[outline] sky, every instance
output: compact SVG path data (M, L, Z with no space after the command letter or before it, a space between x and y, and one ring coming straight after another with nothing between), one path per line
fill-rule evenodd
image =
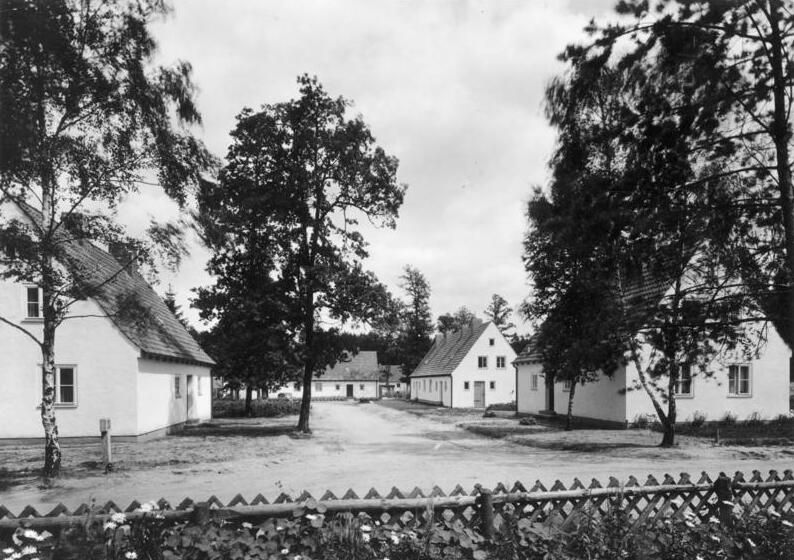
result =
M418 268L430 282L432 317L465 306L480 316L495 292L505 297L513 308L530 295L530 285L521 260L522 240L527 228L524 211L534 186L545 186L549 176L547 163L556 139L544 116L542 95L549 80L565 68L556 57L568 43L586 41L583 28L592 17L601 22L610 19L613 0L378 0L175 0L173 13L152 28L160 45L159 61L166 65L182 59L191 62L203 127L195 132L217 156L224 157L235 118L243 107L256 108L298 97L296 77L304 73L316 75L330 95L351 99L353 114L360 114L382 148L400 160L398 180L409 188L395 230L363 229L371 254L365 265L399 297L400 277L405 264ZM162 272L157 290L163 294L170 284L188 318L199 326L196 312L188 308L192 288L212 283L204 268L209 253L193 241L190 254L176 273ZM158 218L178 216L178 210L157 189L144 187L141 197L124 206L122 219L142 223L150 215ZM520 331L527 332L530 326L515 319Z

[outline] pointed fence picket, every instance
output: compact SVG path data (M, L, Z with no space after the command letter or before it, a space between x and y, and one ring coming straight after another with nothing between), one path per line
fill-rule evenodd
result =
M625 484L611 476L605 487L594 478L588 487L576 478L568 488L558 480L549 490L538 480L529 490L519 481L509 488L500 482L491 490L478 485L468 493L459 484L448 494L436 485L427 493L416 487L407 494L394 487L384 495L372 488L362 498L351 488L340 498L328 490L318 499L304 490L296 499L283 493L270 502L260 493L249 502L240 493L225 504L214 495L200 503L187 497L175 506L164 499L157 501L157 515L170 522L190 521L202 523L212 520L258 520L270 518L289 518L310 513L336 514L341 513L364 514L383 523L404 527L415 527L433 520L461 524L487 534L500 525L508 512L534 523L556 521L565 524L585 515L601 516L617 509L625 512L634 523L687 516L705 521L713 516L742 515L771 510L784 514L794 511L794 473L787 469L782 477L773 469L765 479L758 470L747 481L740 471L730 479L720 472L721 479L712 480L704 471L696 483L688 473L682 473L677 481L667 474L661 482L649 475L643 485L632 475ZM90 521L105 522L114 513L125 513L128 519L151 518L152 512L143 511L141 502L134 501L124 510L111 500L103 505L82 504L72 511L61 503L44 515L29 505L16 515L0 504L0 532L23 527L56 529ZM732 501L718 496L721 484Z

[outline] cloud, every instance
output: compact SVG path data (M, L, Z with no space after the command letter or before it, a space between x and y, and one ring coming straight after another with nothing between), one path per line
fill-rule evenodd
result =
M529 294L521 259L521 241L526 227L523 211L533 185L547 181L547 161L554 144L554 134L544 120L542 102L545 85L563 67L555 58L567 43L586 40L581 30L592 15L605 16L613 1L493 1L348 0L344 1L176 0L174 14L156 27L163 63L185 58L192 63L204 120L203 139L219 156L225 154L235 116L244 106L256 107L297 97L296 77L303 73L316 74L329 93L351 99L383 148L400 159L399 180L410 185L396 230L375 231L365 227L371 254L369 267L397 293L400 272L405 263L418 267L431 281L434 316L464 305L480 313L494 292L502 294L514 307ZM180 302L186 305L189 288L210 282L202 267L207 254L199 251L172 280Z

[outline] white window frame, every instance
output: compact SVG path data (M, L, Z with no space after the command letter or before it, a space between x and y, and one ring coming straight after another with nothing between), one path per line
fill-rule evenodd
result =
M58 407L77 407L78 403L78 381L77 366L73 364L61 364L55 366L55 382L54 386L55 390L54 397L54 405ZM61 399L61 389L62 385L61 380L61 369L71 369L73 373L73 381L72 385L73 393L73 401L69 402L63 402Z
M566 392L570 392L572 385L571 380L567 379L566 379L562 381L562 391Z
M530 390L533 391L538 391L538 378L539 378L538 374L531 374L530 379Z
M728 365L728 396L732 398L747 398L752 397L752 369L751 364L745 363L737 363ZM747 392L740 392L741 377L741 373L743 369L747 371ZM731 371L734 367L738 376L732 384L731 376ZM733 391L730 389L733 383Z
M496 359L496 368L499 369L505 369L506 367L506 356L497 356Z
M174 378L174 385L173 383L174 391L174 399L181 399L182 397L181 384L181 375L175 375Z
M33 321L38 320L43 320L43 291L41 287L33 284L28 284L24 286L24 311L25 319ZM38 296L38 315L30 315L29 310L30 308L29 291L36 288Z
M478 369L487 369L488 367L488 356L479 356L477 357L478 363Z
M314 388L315 392L322 392L323 388L323 386L322 382L315 382L315 386Z
M674 388L674 394L676 398L694 398L694 376L692 373L692 366L689 364L681 364L679 367L679 372L678 379ZM682 390L684 379L684 372L686 372L689 380L689 392L683 392Z

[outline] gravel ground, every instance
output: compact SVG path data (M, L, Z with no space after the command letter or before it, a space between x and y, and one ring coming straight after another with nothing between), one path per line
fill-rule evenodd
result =
M576 476L586 484L594 477L606 484L610 475L625 481L632 474L642 482L650 475L708 472L712 477L721 472L794 469L794 450L786 447L717 447L701 440L683 438L680 447L666 451L657 447L659 434L637 431L587 430L566 433L551 431L512 434L502 438L484 437L461 428L457 423L515 426L517 421L500 418L484 419L475 412L418 414L377 404L326 402L313 404L312 436L303 438L291 430L296 418L215 420L210 424L188 429L182 434L142 443L114 445L114 458L118 471L105 475L98 467L99 445L64 445L64 476L51 488L41 488L35 474L42 458L39 446L0 446L0 503L17 514L28 503L44 512L61 502L71 508L93 499L101 504L110 499L125 507L133 498L142 501L163 497L175 504L187 496L198 501L214 495L226 502L239 493L250 500L259 492L272 501L282 491L297 497L304 489L319 497L328 489L340 497L351 487L362 497L371 487L386 495L393 486L407 492L416 487L428 490L436 485L449 492L457 483L470 490L476 482L488 486L519 481L529 488L537 479L549 487L558 479L568 486Z

